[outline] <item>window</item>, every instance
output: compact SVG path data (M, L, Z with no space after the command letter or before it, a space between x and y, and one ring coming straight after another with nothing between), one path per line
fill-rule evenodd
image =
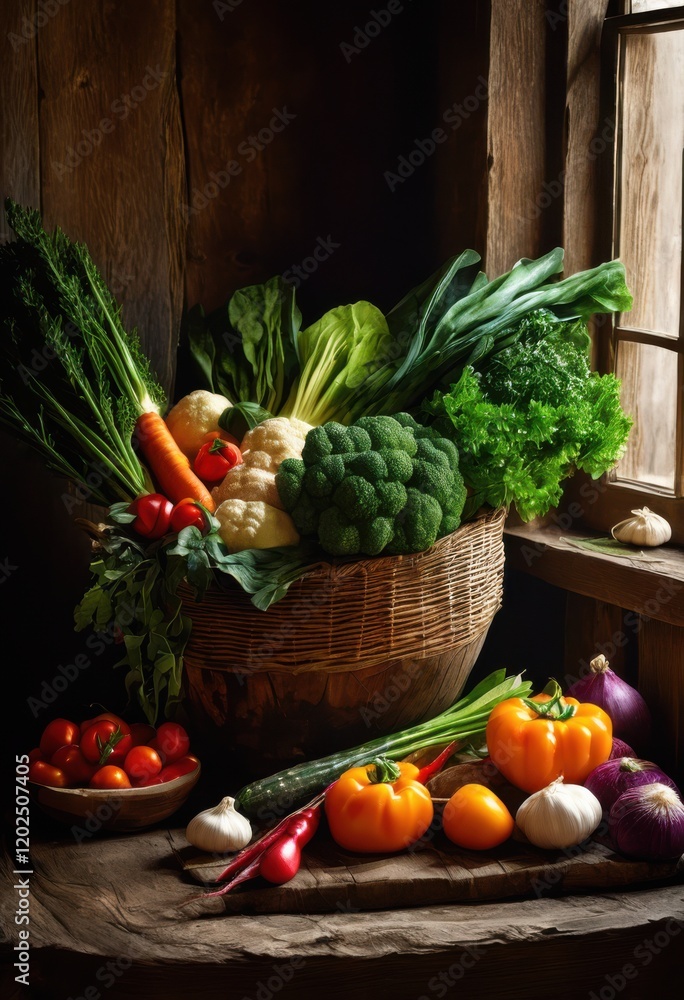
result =
M600 330L600 366L613 371L623 380L622 403L635 420L626 454L610 476L605 500L611 524L633 506L648 506L664 514L674 524L673 540L684 543L684 419L681 412L684 396L684 334L682 280L682 232L684 156L684 6L645 0L632 0L629 14L607 20L604 35L604 97L607 113L612 108L615 124L614 153L604 203L608 212L601 229L611 239L603 254L623 260L635 304L631 312L615 317Z

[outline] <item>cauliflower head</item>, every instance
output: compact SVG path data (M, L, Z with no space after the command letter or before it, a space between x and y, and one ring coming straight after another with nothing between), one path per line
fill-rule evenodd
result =
M273 417L265 420L246 432L242 439L240 446L245 465L261 468L274 473L285 458L297 458L301 456L307 434L311 426L295 418L281 417Z
M264 549L296 545L300 542L300 537L291 517L286 512L261 501L234 499L226 499L219 505L214 514L220 523L219 534L231 553L251 548Z
M226 397L206 390L195 390L179 400L166 415L165 421L170 432L180 449L192 463L209 433L219 433L226 438L225 432L219 427L218 420L222 413L232 405Z
M258 466L251 466L244 464L240 464L229 471L219 485L210 490L212 497L217 507L227 499L255 500L260 501L283 510L284 507L276 486L275 473Z

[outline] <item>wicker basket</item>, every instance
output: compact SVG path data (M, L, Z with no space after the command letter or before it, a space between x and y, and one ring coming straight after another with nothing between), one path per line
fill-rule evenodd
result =
M319 756L422 721L444 710L459 696L474 665L494 616L501 604L504 559L503 536L504 509L484 513L420 554L320 564L291 586L285 598L261 612L237 586L210 588L199 603L184 584L180 595L193 627L184 658L187 712L207 750L227 749L255 774L266 773L300 759Z

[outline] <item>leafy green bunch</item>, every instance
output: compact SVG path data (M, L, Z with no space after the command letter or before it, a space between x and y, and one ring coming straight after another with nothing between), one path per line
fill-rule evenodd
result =
M441 428L450 430L459 450L461 471L470 490L469 511L483 504L513 506L524 521L544 514L561 500L563 481L579 469L596 479L614 466L624 452L632 422L620 405L620 381L612 374L601 375L591 370L588 355L589 338L584 321L560 322L546 310L536 310L521 321L514 342L487 360L479 371L470 364L448 392L436 392L423 408Z
M126 529L136 516L129 513L127 503L117 503L110 508L107 523L99 533L96 554L90 565L93 583L75 610L75 627L78 632L91 627L96 633L117 634L124 646L124 655L116 666L127 666L126 687L129 697L136 698L149 721L154 724L162 714L172 716L182 697L183 655L191 632L192 622L179 591L182 581L186 582L195 600L201 600L211 582L229 585L231 580L251 596L252 603L262 611L283 597L291 584L311 566L311 556L305 546L265 550L251 549L231 554L218 534L219 522L212 516L209 533L203 535L194 525L184 528L177 534L146 544Z

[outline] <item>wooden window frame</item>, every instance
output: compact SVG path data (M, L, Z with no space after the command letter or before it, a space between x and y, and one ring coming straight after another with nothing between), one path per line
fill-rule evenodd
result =
M662 490L652 486L617 479L615 470L603 478L604 491L587 519L596 527L605 530L625 516L629 510L646 505L657 508L672 524L674 544L684 544L684 415L681 401L684 397L684 308L680 308L679 335L658 334L619 322L612 316L596 331L596 366L600 372L614 371L617 346L620 341L651 345L670 350L677 355L678 410L676 423L674 492ZM621 71L621 38L630 33L652 29L658 31L681 30L684 25L684 4L674 8L608 17L604 23L601 44L601 120L611 117L619 124ZM597 254L600 259L611 259L619 255L619 189L617 169L620 152L621 130L616 126L611 154L604 157L599 167L598 186L601 193L596 245ZM684 305L684 267L682 267L682 301Z

